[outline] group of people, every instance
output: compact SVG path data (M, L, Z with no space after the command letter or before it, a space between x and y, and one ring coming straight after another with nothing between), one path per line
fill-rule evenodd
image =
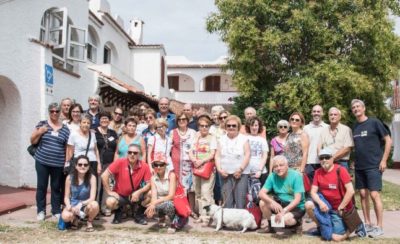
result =
M348 170L351 150L355 151L355 187L360 193L365 222L357 230L373 237L382 235L382 204L379 193L382 187L382 173L385 169L391 146L390 134L380 121L366 116L364 103L360 100L352 100L352 111L357 120L353 130L340 123L341 111L334 107L328 109L329 124L323 123L323 108L318 105L314 106L311 113L313 120L306 126L304 116L299 112L293 112L288 120L280 120L277 124L278 134L268 143L266 137L266 129L253 107L247 107L244 112L245 120L243 125L240 118L219 106L212 107L210 114L193 112L191 104L185 104L182 112L175 114L170 112L168 98L160 98L157 112L143 101L127 112L116 106L112 113L100 109L100 97L96 95L88 99L89 109L84 111L81 105L68 98L62 100L60 105L53 103L48 106L49 118L38 123L31 137L31 143L38 146L34 156L37 175L37 220L44 220L46 216L46 195L49 178L51 190L51 209L53 216L71 224L71 228L78 228L79 219L87 219L86 231L93 231L93 220L101 214L108 216L114 213L113 224L119 224L125 216L132 212L135 223L146 225L149 218L157 217L160 227L167 227L171 233L183 227L188 221L188 217L177 213L174 199L177 187L183 188L192 212L191 216L198 223L207 223L209 219L204 207L214 204L227 208L246 208L249 202L253 202L260 207L263 219L259 232L268 233L274 232L274 223L284 222L284 226L292 228L298 232L302 231L302 219L305 213L319 226L312 233L320 235L321 227L316 214L316 210L329 215L332 225L331 240L345 240L350 234L341 218L342 213L353 208L354 190ZM369 214L369 196L373 201L377 218L376 227L372 224ZM312 182L311 191L305 192L303 177ZM249 198L255 188L256 194ZM342 181L344 188L338 187Z

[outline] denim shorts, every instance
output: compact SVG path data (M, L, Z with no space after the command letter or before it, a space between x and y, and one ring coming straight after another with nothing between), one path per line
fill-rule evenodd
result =
M345 234L346 230L346 228L343 221L341 216L340 216L335 212L331 211L330 214L333 227L333 232L334 234L338 234L342 235Z

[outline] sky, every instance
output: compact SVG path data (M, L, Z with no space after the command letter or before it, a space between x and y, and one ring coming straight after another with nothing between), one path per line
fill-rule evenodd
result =
M219 38L218 34L209 34L206 30L206 18L211 12L216 10L214 4L214 0L120 0L109 0L112 16L118 15L123 18L126 29L129 25L129 20L136 18L144 21L143 40L143 44L163 44L168 56L185 56L192 61L213 61L217 59L221 56L227 56L227 50L226 46Z
M109 0L112 16L118 15L124 19L125 27L127 30L130 19L137 18L145 22L143 33L143 44L163 44L168 56L185 56L192 61L213 61L222 56L227 56L228 53L226 45L222 42L217 34L211 34L206 31L206 18L212 12L217 11L213 0L117 0ZM400 18L396 18L396 25L395 32L400 36Z

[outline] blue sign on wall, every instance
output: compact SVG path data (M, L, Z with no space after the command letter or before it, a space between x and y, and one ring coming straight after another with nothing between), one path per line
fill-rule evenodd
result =
M53 86L54 82L53 75L53 67L49 65L45 64L45 80L46 86Z

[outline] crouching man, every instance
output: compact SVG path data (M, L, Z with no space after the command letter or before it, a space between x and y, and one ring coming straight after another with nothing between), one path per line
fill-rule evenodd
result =
M263 222L261 228L258 232L261 233L274 233L274 229L271 225L271 218L274 213L276 223L284 222L284 226L292 228L296 233L301 234L302 232L302 218L305 213L304 208L304 189L302 177L300 173L292 169L289 169L287 160L283 155L278 155L273 158L271 163L273 164L273 173L269 175L264 185L259 194L260 200L260 206L263 216ZM272 192L273 196L267 194Z
M128 150L127 157L118 159L111 163L109 167L106 169L102 175L102 181L104 189L109 196L106 201L107 208L115 211L114 219L111 223L116 224L121 223L122 213L122 208L126 205L131 205L135 212L134 217L134 221L139 224L146 225L147 223L144 215L146 194L149 192L151 175L149 167L145 162L139 160L139 155L140 151L138 146L135 144L130 144ZM114 189L112 190L109 183L110 175L114 175L115 182Z
M321 166L315 173L312 186L310 193L313 201L307 201L305 205L307 213L317 224L317 229L309 232L310 235L322 235L323 239L338 241L342 241L348 238L350 234L346 228L341 215L344 211L350 211L353 207L352 199L354 194L354 189L351 180L351 178L346 168L336 164L334 165L332 151L328 148L320 150L319 159ZM363 236L367 235L362 223L361 230L357 230L363 232ZM330 220L331 225L323 224L326 219ZM316 213L319 215L317 219Z

